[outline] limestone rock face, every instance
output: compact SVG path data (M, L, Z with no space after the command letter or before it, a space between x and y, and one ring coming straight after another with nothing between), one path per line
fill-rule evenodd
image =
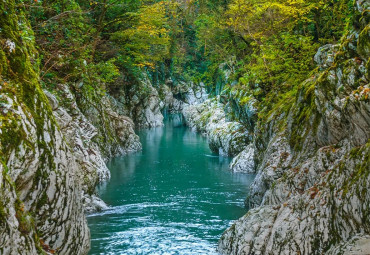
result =
M162 85L160 89L160 94L162 95L165 109L169 112L172 113L178 113L182 111L185 105L188 105L185 102L175 98L172 91L168 86L164 85Z
M127 116L132 120L136 128L151 128L159 126L163 126L163 116L162 111L167 104L172 100L171 95L163 95L167 92L161 91L162 95L158 93L159 87L154 87L146 73L142 73L142 78L138 80L126 88L123 86L119 86L109 92L109 96L105 97L111 102L107 102L112 110L121 116ZM163 102L168 99L167 103ZM104 96L103 98L103 104L104 102ZM91 102L87 103L91 105Z
M77 105L75 100L67 85L59 85L63 92L62 95L65 107L67 108L64 108L57 103L57 107L52 110L62 132L68 143L73 150L77 161L82 169L86 171L83 175L90 180L85 184L90 187L94 187L97 178L102 181L110 178L110 173L105 164L104 159L97 144L93 142L93 138L98 135L97 129L91 124L81 112ZM51 103L56 101L55 97L47 93L46 95Z
M35 92L34 103L39 106L37 112L30 111L23 103L19 101L16 95L7 95L7 101L12 102L7 115L1 122L2 145L6 144L6 136L16 144L7 148L6 154L1 156L2 162L0 174L0 213L0 247L1 254L40 254L40 251L53 251L59 254L86 254L89 248L89 233L81 201L81 180L83 175L73 154L56 125L51 113L45 96L40 92ZM11 136L16 127L16 133L21 135L21 140ZM17 119L18 127L8 126Z
M163 125L163 116L161 110L164 105L160 100L157 90L151 86L149 86L150 91L148 97L144 99L137 102L134 115L136 116L136 121L139 127L144 128L149 128ZM132 102L135 103L135 101Z
M202 132L204 134L208 137L211 150L222 155L226 155L233 156L241 152L250 141L250 137L244 126L237 122L230 122L226 120L225 113L223 109L223 105L216 100L218 99L209 99L200 104L186 106L183 110L183 114L186 122L189 127L196 131Z
M225 254L291 254L295 253L308 254L320 254L326 251L335 240L346 240L358 234L365 233L370 222L366 215L370 205L370 194L366 185L370 180L368 170L370 166L369 157L369 144L357 149L355 156L353 151L343 155L338 165L334 165L332 169L327 170L322 173L315 184L305 189L303 185L309 181L305 178L300 179L306 170L301 168L295 173L290 173L288 180L294 179L295 183L288 184L281 180L279 185L285 187L275 188L285 194L285 200L267 200L264 205L251 210L224 233L219 243L219 250ZM366 253L357 253L366 255L369 251L368 246L370 239L366 237L361 245ZM291 194L284 192L294 190L293 187L302 187ZM354 179L347 176L358 176ZM342 253L330 253L334 254L344 254Z
M247 214L237 221L224 233L217 248L223 254L370 254L370 221L368 215L370 208L370 194L369 190L370 172L370 97L368 63L369 56L366 46L369 39L360 36L368 33L369 25L363 23L370 7L367 1L356 1L355 7L360 15L365 15L360 21L361 31L353 31L345 36L341 45L328 45L320 48L315 58L320 68L320 73L304 82L293 106L287 113L273 113L267 123L258 123L258 127L264 127L262 131L257 130L254 143L256 147L255 156L257 175L246 201L247 205L252 208ZM287 123L285 128L281 128L283 123Z
M316 63L322 70L331 66L334 62L334 57L337 51L339 50L339 46L337 45L333 45L329 44L319 48L319 49L316 54L315 53L314 59Z
M186 106L193 105L203 103L209 97L204 87L204 84L201 83L200 86L196 86L192 83L181 83L175 87L170 88L169 86L165 85L161 85L159 92L164 103L164 106L167 111L171 113L181 113Z
M255 168L254 157L255 149L253 145L254 144L250 144L241 152L234 158L230 164L230 169L235 172L254 173L255 173Z
M195 87L193 88L192 86L188 87L188 89L185 93L185 97L183 101L187 104L189 105L193 105L202 103L208 99L208 95L204 87L204 84L201 83L200 87Z
M109 208L103 200L97 196L93 194L94 195L89 195L85 193L83 193L83 203L85 211L85 212L90 213L109 209Z
M272 139L268 145L266 150L262 161L259 165L257 171L257 175L255 179L250 188L250 192L247 206L255 207L261 204L263 200L265 194L268 190L273 182L278 179L282 177L285 172L290 166L292 158L292 152L289 145L288 141L285 137L277 135Z
M257 119L257 100L246 93L248 92L241 93L237 93L234 91L224 90L221 94L221 102L225 104L225 111L227 115L232 114L233 118L237 121L245 125L247 129L251 132L255 131L254 130ZM244 101L248 98L247 102Z
M59 94L60 103L63 103L63 107L72 115L79 116L83 115L83 118L95 127L95 135L91 139L100 149L102 156L105 161L111 158L129 153L130 152L141 150L141 145L138 137L134 131L134 123L131 118L124 114L125 110L122 106L117 103L115 99L109 96L108 94L95 96L95 98L91 99L85 96L81 96L77 99L71 92L67 85L59 85L56 93Z
M100 111L93 114L93 109L89 108L87 114L88 118L83 114L77 104L74 96L69 89L68 85L60 84L57 92L62 102L60 104L54 95L46 91L46 94L53 109L53 113L66 140L72 149L78 165L83 172L83 177L81 178L83 194L83 201L86 211L101 210L107 208L104 202L94 195L95 186L100 182L110 179L110 173L105 163L107 159L114 156L126 154L132 151L136 151L141 149L141 145L138 137L133 131L134 124L128 117L122 116L113 111L108 100L103 97L103 102L100 106ZM110 133L111 141L106 141L98 138Z
M142 128L150 128L164 125L163 124L163 120L164 118L161 111L165 105L163 101L161 100L158 92L152 85L148 77L144 75L144 79L140 83L140 89L135 90L130 96L130 100L126 103L128 106L129 111L137 127Z
M65 139L57 124L51 109L58 109L58 102L52 99L51 106L40 87L38 75L31 59L36 53L31 29L22 8L17 8L14 0L0 1L0 8L5 13L1 15L1 26L0 37L5 39L12 46L11 50L0 47L1 62L0 75L0 245L0 254L6 255L67 254L87 254L89 247L89 233L81 199L83 172L76 161L75 155ZM26 40L22 39L19 30L31 36Z
M329 249L326 254L331 255L341 254L350 255L365 255L369 254L370 248L370 241L369 243L370 236L368 235L362 235L360 234L353 237L349 240L345 242L341 242L341 243Z

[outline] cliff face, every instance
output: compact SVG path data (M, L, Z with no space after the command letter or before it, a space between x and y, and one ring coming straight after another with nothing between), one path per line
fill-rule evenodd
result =
M118 114L127 116L131 118L135 124L135 128L150 128L164 125L163 124L163 120L164 118L161 111L166 104L161 99L157 90L152 84L152 83L144 71L141 78L126 88L121 86L110 93L111 97L110 98L113 108Z
M370 137L369 38L369 3L365 1L357 1L355 5L354 29L346 34L339 45L328 45L320 48L315 57L318 67L317 74L305 81L300 87L294 102L288 109L281 107L271 112L265 121L257 123L253 144L256 150L254 159L257 163L257 176L250 190L250 194L246 202L252 209L243 217L234 223L221 237L218 248L222 254L341 254L355 251L359 254L368 254L369 249L370 224L368 214L370 210L369 176L370 170Z
M60 254L69 254L73 252L77 254L86 254L89 248L89 233L81 201L81 185L82 173L76 162L74 155L66 143L53 118L45 97L35 84L35 91L26 91L33 94L34 109L30 108L22 102L16 88L15 95L8 91L2 94L2 99L7 101L7 114L2 116L1 127L2 158L1 177L1 242L1 254L38 254L44 251L56 251ZM10 82L3 90L11 89L10 86L16 86L21 89L22 85Z
M99 182L110 178L110 174L105 164L109 158L142 149L138 137L134 132L134 122L120 112L115 100L108 95L94 94L95 98L83 96L78 97L70 91L74 84L59 84L51 91L41 90L37 66L38 54L34 47L33 32L20 6L19 8L13 0L0 3L1 14L0 85L0 140L1 144L0 158L1 162L0 175L0 254L42 254L46 253L69 254L87 254L89 247L89 233L84 212L102 209L107 206L95 194L95 187Z
M79 168L82 170L82 179L83 201L85 209L88 212L107 208L104 202L97 197L95 193L95 188L97 184L110 178L110 173L106 165L106 161L112 157L126 154L130 152L141 150L141 145L138 137L133 130L134 124L130 118L119 114L112 109L112 104L107 95L100 97L98 101L93 105L87 100L81 100L80 107L77 103L75 97L71 92L68 85L64 84L60 84L52 93L45 91L53 111L54 116L65 139L72 150ZM83 114L84 109L88 109Z
M89 233L86 222L81 201L81 181L82 173L70 148L67 144L54 118L49 104L38 82L37 70L33 65L38 53L34 49L32 38L33 34L21 10L16 10L14 1L0 2L1 42L2 46L0 50L1 65L0 70L1 75L0 138L1 143L0 152L1 165L0 170L0 254L40 254L48 252L56 252L60 254L86 254L89 248ZM21 37L19 31L23 31L27 36Z
M55 84L42 91L39 81L39 55L35 48L34 35L21 6L15 1L7 1L0 4L0 91L0 140L1 144L0 158L1 162L0 177L0 254L41 254L46 253L69 254L86 254L89 249L89 234L84 213L103 209L108 206L95 194L95 188L98 183L111 178L105 162L110 158L142 149L139 138L134 131L134 127L152 127L163 125L163 116L161 111L164 106L157 91L148 79L144 79L129 93L120 92L109 95L102 90L83 89L83 82L75 83ZM172 98L167 103L172 105L176 100ZM99 84L98 88L105 88L105 84ZM169 90L167 94L173 93Z

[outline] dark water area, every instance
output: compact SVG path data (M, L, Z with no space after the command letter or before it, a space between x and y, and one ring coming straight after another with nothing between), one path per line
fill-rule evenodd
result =
M232 173L227 169L231 159L212 154L208 146L206 138L182 125L181 115L168 116L164 127L138 131L143 147L143 151L114 159L108 164L112 176L110 181L100 186L98 191L101 197L111 208L101 212L88 215L88 221L91 232L91 249L90 254L217 254L215 248L222 233L232 222L246 213L243 202L248 192L249 187L255 176L241 173Z

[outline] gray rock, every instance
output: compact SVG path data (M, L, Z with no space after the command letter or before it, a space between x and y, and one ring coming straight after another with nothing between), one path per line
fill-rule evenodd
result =
M182 101L175 98L174 97L173 93L169 87L165 85L162 85L160 88L160 93L162 96L163 97L164 107L168 112L173 113L180 113L183 109L186 104L186 103Z
M255 168L254 157L255 149L253 144L250 144L241 152L234 158L230 164L230 169L235 172L254 173L256 172Z
M81 184L82 172L77 163L73 153L49 113L48 104L42 94L35 93L34 103L39 104L38 112L29 112L15 95L11 100L16 103L12 106L12 118L16 118L19 124L17 132L23 135L18 147L10 150L6 162L0 166L0 240L1 254L40 254L36 247L42 246L44 250L58 250L58 254L86 254L89 248L89 233L81 201ZM1 125L1 133L6 134L11 131L7 125ZM35 118L44 120L41 122L35 122ZM43 135L37 132L43 129ZM35 239L36 234L39 239Z
M194 86L192 83L185 94L185 100L184 100L186 104L193 105L202 103L208 99L208 95L204 87L204 84L201 83L200 86Z
M143 128L150 128L164 125L163 124L163 120L164 118L161 111L165 105L160 99L159 95L156 89L151 85L150 81L147 78L142 81L142 86L146 88L149 91L144 95L137 95L138 102L130 102L132 110L132 115L135 116L134 119L138 127Z
M225 155L234 156L241 152L250 141L250 137L244 126L237 122L230 122L226 120L225 113L223 109L223 105L216 100L218 99L209 99L200 104L184 106L183 113L187 125L195 131L201 132L208 137L209 143L211 150L221 155L227 156Z
M109 208L104 201L95 195L89 195L85 193L83 195L83 203L85 208L85 212L87 213L91 213L95 212L109 209Z
M255 135L257 171L256 179L251 186L248 204L252 209L223 234L217 249L224 254L369 254L370 220L367 216L370 209L370 194L369 190L370 176L370 120L369 75L366 68L369 57L365 50L360 52L356 48L359 32L354 30L339 46L326 45L314 57L323 72L304 82L292 108L286 113L273 113L266 123L259 123L258 127L263 127L264 133ZM344 50L334 65L333 55L337 48ZM362 9L366 1L356 1ZM366 53L362 60L357 55ZM282 121L287 122L286 126L281 126ZM301 118L303 110L305 115Z
M332 66L334 62L334 57L336 53L337 53L339 49L339 45L333 45L330 44L320 47L314 57L314 60L321 69L325 69Z
M56 98L53 94L46 90L43 90L45 94L49 101L50 105L52 109L52 110L56 110L58 108L58 104L59 104L57 99Z
M107 98L101 98L102 102L100 106L100 111L93 115L86 115L93 121L96 126L93 125L81 111L77 104L73 94L70 91L68 85L60 85L58 87L64 101L63 103L64 109L55 98L53 99L59 107L55 108L53 113L69 146L73 149L74 156L79 167L82 171L81 179L85 209L86 211L90 212L94 209L102 209L107 208L103 201L99 200L96 196L91 194L95 189L96 184L110 179L110 172L105 163L108 158L114 156L127 154L128 152L140 150L141 146L138 136L134 133L132 120L125 116L120 115L112 110L110 102ZM107 144L99 144L97 138L102 130L111 133L114 139ZM104 147L107 155L104 156L100 148ZM100 119L108 119L110 123L101 122ZM46 94L50 101L53 95L49 93Z
M263 161L258 165L257 175L250 188L249 198L247 201L248 206L253 208L261 204L263 200L264 196L267 191L271 186L273 182L282 177L285 172L288 168L291 162L292 158L292 152L290 148L289 144L286 138L278 135L272 139L268 145L267 149L264 153Z
M360 234L353 237L349 240L348 241L344 241L336 245L329 249L326 253L328 255L335 255L339 254L348 255L366 255L370 254L370 236L368 235L362 235Z
M311 168L322 173L317 175L315 184L301 190L293 190L308 182L306 178L301 178L307 174L305 169L292 171L286 178L289 182L282 181L292 192L284 201L273 206L269 203L252 210L232 227L225 232L219 243L219 250L224 254L288 254L299 253L304 254L321 253L336 240L346 240L357 233L365 232L370 220L363 217L370 205L370 194L365 184L370 181L369 174L355 180L347 178L356 175L364 169L369 169L369 147L364 146L356 156L350 156L351 152L333 152L331 147L326 150L327 160L334 158L339 159L338 163L328 166L330 170ZM241 249L241 247L248 247L248 249ZM255 228L260 231L255 233ZM360 244L366 248L366 244ZM292 183L291 179L296 180ZM342 166L338 168L338 164Z

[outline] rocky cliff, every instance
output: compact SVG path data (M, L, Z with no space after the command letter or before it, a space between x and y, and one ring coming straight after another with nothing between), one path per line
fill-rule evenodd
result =
M1 93L0 118L1 148L0 155L1 162L0 173L0 254L44 254L48 253L69 254L86 254L89 248L89 233L81 200L81 180L83 174L70 147L59 128L47 99L38 82L37 68L33 65L37 54L34 48L32 37L33 33L21 10L16 10L14 1L0 2L1 44L0 55L1 61L0 74ZM28 36L23 39L17 31L23 30Z
M35 49L33 32L21 8L13 1L0 2L1 15L0 48L0 143L0 194L0 254L87 254L89 247L89 233L84 212L103 209L107 206L95 194L95 186L100 182L110 178L110 173L105 164L109 158L142 149L138 138L134 131L134 122L123 114L115 99L107 94L99 94L95 92L88 96L76 90L77 84L60 84L50 90L42 90L39 81L39 71L37 65L38 53Z
M369 175L370 171L370 117L369 58L370 54L369 13L369 1L357 1L354 6L355 12L353 23L354 28L344 35L339 45L327 45L319 49L315 57L318 67L315 75L306 80L299 88L292 104L283 100L281 106L274 109L261 120L257 124L252 145L255 149L254 159L256 163L257 176L251 187L246 203L251 209L247 214L237 221L224 233L219 242L218 250L224 254L368 254L370 250L370 224L368 215L370 211Z
M85 209L88 212L103 209L107 207L95 194L95 188L97 184L110 178L110 173L106 165L106 161L112 157L126 154L130 152L137 151L141 149L139 138L134 131L134 122L129 118L119 114L112 109L112 104L107 95L100 97L98 101L94 101L93 105L86 99L81 99L78 106L75 96L71 92L69 86L65 84L60 84L52 93L45 91L47 97L53 110L53 114L65 139L71 148L76 159L77 164L82 171L82 179L83 201Z
M0 223L0 254L87 254L89 247L89 235L84 212L107 208L95 193L95 187L100 182L110 178L105 162L112 157L142 149L134 128L163 126L162 110L166 109L170 112L182 111L188 125L208 137L211 150L222 155L235 157L230 166L232 170L257 174L245 204L252 209L224 233L218 245L219 252L227 254L368 254L370 249L369 199L370 139L369 57L370 53L369 24L369 1L356 0L348 31L339 44L322 46L314 57L317 68L311 77L290 91L289 96L277 99L268 107L258 108L258 102L245 91L230 91L236 95L229 96L220 91L223 86L217 86L216 93L221 93L217 98L209 99L202 83L198 86L179 81L177 85L169 78L164 85L156 87L146 73L121 83L128 70L108 86L99 75L88 82L81 77L94 74L86 71L87 63L83 55L96 52L99 42L93 32L71 46L90 44L91 48L78 57L81 65L74 65L74 51L69 52L70 61L65 68L55 68L48 76L61 72L87 72L70 80L55 76L41 87L39 65L42 60L47 67L48 60L42 59L35 47L35 36L24 13L27 8L44 8L43 4L29 7L24 1L0 1ZM57 41L65 51L65 38L72 39L73 35L67 33L70 15L65 21L39 34L43 42ZM67 13L79 13L77 20L73 21L75 32L84 30L82 11L77 7L54 16L42 15L36 26L43 26L45 17L56 20ZM57 67L64 58L60 56L49 68ZM107 73L119 70L104 64ZM226 80L232 77L230 67L224 76ZM59 38L53 29L68 34ZM54 43L45 48L53 55ZM67 7L63 0L60 8ZM46 13L51 8L45 5ZM59 9L59 3L52 7Z

